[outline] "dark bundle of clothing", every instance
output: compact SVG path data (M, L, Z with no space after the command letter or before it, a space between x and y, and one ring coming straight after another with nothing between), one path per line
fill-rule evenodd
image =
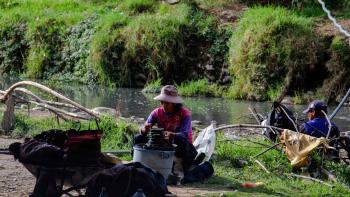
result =
M160 173L153 170L145 166L138 162L133 163L116 165L113 168L107 169L98 173L89 181L86 192L86 197L97 197L101 196L110 197L129 197L136 193L141 188L147 197L160 196L158 197L164 196L169 193L164 177Z
M186 171L185 172L184 177L181 181L182 184L188 183L201 182L211 177L214 173L214 169L211 163L207 161L204 162L200 164L194 165L193 165Z
M44 166L56 165L62 162L64 154L63 150L60 148L56 146L49 144L45 142L41 142L34 139L28 139L23 143L19 143L17 142L10 145L9 148L10 152L13 154L15 159L19 159L20 162L25 163L37 165L46 165Z

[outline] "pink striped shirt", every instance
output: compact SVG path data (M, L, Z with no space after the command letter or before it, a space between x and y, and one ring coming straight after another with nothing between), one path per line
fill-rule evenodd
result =
M187 108L181 107L177 112L173 113L168 113L164 111L163 107L159 107L152 111L147 120L148 123L155 124L160 128L164 128L165 131L171 131L177 133L178 133L184 137L189 140L190 143L192 143L192 134L191 117L191 113Z

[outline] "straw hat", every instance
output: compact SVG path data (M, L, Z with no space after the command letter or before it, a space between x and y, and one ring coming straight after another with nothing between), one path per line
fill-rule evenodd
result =
M156 100L163 101L171 103L181 103L183 102L182 98L178 95L178 92L175 86L171 85L166 85L161 89L161 93L157 96L153 98Z

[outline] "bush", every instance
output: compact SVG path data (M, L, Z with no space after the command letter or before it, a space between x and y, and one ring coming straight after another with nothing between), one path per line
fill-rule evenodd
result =
M122 84L128 76L127 72L129 67L123 67L122 60L122 54L125 49L124 45L124 41L121 39L120 32L123 27L128 24L129 17L123 15L119 12L115 12L100 18L96 33L93 36L91 46L91 52L89 57L92 63L94 69L98 76L98 81L105 84L110 84L115 81L117 84L122 85Z
M90 56L90 46L92 38L96 31L96 21L98 21L98 15L93 15L83 20L79 23L73 26L68 29L67 34L65 41L65 45L62 52L62 56L65 66L63 72L63 76L62 73L56 75L56 76L60 82L65 79L70 80L78 81L87 84L97 84L97 75L94 71L88 57Z
M23 23L10 23L1 27L0 30L0 74L2 75L10 73L17 74L21 74L24 70L24 55L27 51L29 47L27 42L24 38L26 29L26 24L22 22Z
M92 45L92 61L99 76L99 80L104 83L113 83L118 86L143 86L146 82L148 77L146 73L152 73L154 79L161 77L172 80L174 71L177 75L186 74L186 70L177 66L177 61L183 57L185 51L184 40L182 32L184 28L189 25L188 16L189 18L189 7L184 4L179 4L174 6L166 5L160 6L156 13L152 14L147 13L137 16L132 20L120 23L118 17L114 21L110 16L105 23L98 31L94 37Z
M336 100L340 101L342 96L345 95L346 91L350 86L350 77L349 79L350 71L350 49L349 45L345 39L341 37L334 37L330 46L330 54L331 58L326 65L329 73L329 77L325 80L321 89L321 94L328 100L332 100L332 101Z
M61 51L63 46L64 23L55 19L48 19L37 22L33 21L30 25L26 35L26 39L28 40L30 47L29 54L27 58L26 67L27 65L26 71L28 76L32 78L47 78L51 75L58 72L62 71L63 68L62 65Z
M312 29L312 22L308 19L297 16L284 8L268 7L256 7L247 11L241 19L237 28L233 33L230 42L230 46L229 59L230 65L229 69L234 78L228 93L229 97L244 99L263 100L269 98L266 93L268 89L284 86L289 91L303 87L309 88L317 85L321 82L319 78L313 79L315 81L307 81L306 75L311 70L318 66L318 56L319 50L323 47L313 34ZM318 76L322 79L322 75Z

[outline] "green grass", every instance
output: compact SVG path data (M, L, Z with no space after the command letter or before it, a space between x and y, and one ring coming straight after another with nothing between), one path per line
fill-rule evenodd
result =
M267 148L244 140L226 141L217 142L226 139L221 135L219 135L216 145L216 154L213 160L215 176L205 181L204 185L202 184L191 184L191 186L209 188L219 188L222 190L230 190L233 192L227 192L208 195L206 196L342 196L347 195L347 190L340 184L329 182L329 184L336 186L332 189L320 183L300 179L289 176L288 174L292 172L289 162L285 156L280 151L274 150L269 151L254 159L257 159L272 173L268 174L257 165L251 157ZM263 183L263 185L255 188L244 188L240 185L246 182ZM341 179L347 179L347 174L350 172L348 168L340 178ZM259 138L253 140L266 144L270 144L266 141ZM241 166L239 162L243 161L247 161L246 165ZM341 169L345 169L343 164ZM348 179L345 182L349 184ZM333 168L335 169L336 164Z
M147 73L154 75L153 79L161 78L169 70L185 70L176 67L183 66L180 60L184 59L188 52L187 45L188 39L195 37L205 40L204 32L213 21L207 21L204 15L200 19L195 17L197 11L193 10L192 4L186 1L175 5L171 5L154 0L119 0L89 1L77 0L73 1L67 0L15 0L10 2L3 0L0 4L1 8L0 19L0 49L6 51L0 55L0 73L13 73L22 74L33 79L47 79L71 81L75 80L85 83L100 83L117 86L143 86L147 81ZM168 78L172 76L164 76Z
M8 67L7 72L20 72L25 71L27 77L36 78L48 78L52 75L62 71L66 62L62 56L62 51L66 42L67 31L83 20L93 15L103 15L112 11L118 1L99 1L98 3L93 1L79 1L61 0L57 1L51 0L22 0L6 1L4 0L0 2L1 9L0 18L0 34L10 35L6 37L0 36L0 46L6 43L6 41L13 39L19 39L17 42L9 43L5 51L11 50L14 55L9 57L9 61L1 66ZM25 28L16 29L17 34L13 35L7 32L15 25ZM17 67L11 68L10 63L17 62ZM17 36L19 33L20 37Z
M200 79L202 80L198 80L186 82L181 84L177 87L180 95L185 96L209 96L220 97L223 93L223 88L216 84L211 84L205 79Z
M161 91L162 85L162 79L158 79L153 81L148 82L142 90L142 92L147 93L159 93Z
M119 6L120 9L126 12L133 14L137 14L145 12L153 12L158 5L159 1L155 0L127 0L125 1L121 1L121 3Z
M194 1L200 5L200 7L202 7L206 9L221 8L225 8L227 6L235 4L237 2L239 2L239 0L196 0Z

